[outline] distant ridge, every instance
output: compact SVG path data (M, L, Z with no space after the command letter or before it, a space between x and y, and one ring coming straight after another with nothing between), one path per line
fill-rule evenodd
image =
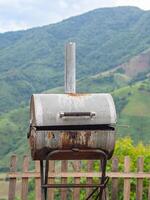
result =
M147 144L149 141L150 119L149 111L150 105L150 11L144 11L135 7L117 7L115 8L102 8L94 10L78 16L72 17L61 22L41 27L33 28L25 31L9 32L0 34L0 144L1 148L0 157L0 171L6 171L6 165L11 153L25 154L28 150L26 134L28 130L29 113L28 109L29 99L32 93L47 92L63 92L64 52L64 46L67 41L75 41L77 45L77 92L111 92L114 97L117 109L118 119L118 124L129 124L129 129L118 128L117 137L129 135L133 138L134 142L141 140Z

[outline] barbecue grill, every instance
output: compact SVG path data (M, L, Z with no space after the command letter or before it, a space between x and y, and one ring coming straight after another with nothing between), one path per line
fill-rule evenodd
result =
M116 111L112 96L109 94L102 93L98 94L81 94L75 93L75 43L70 43L66 45L65 89L66 94L33 94L31 98L30 107L30 128L28 136L30 143L31 153L33 160L40 160L41 164L42 187L43 199L47 199L47 187L54 187L47 184L48 170L48 160L52 159L57 160L76 160L94 159L92 160L100 159L102 164L102 175L101 182L97 189L100 188L99 199L101 199L103 190L109 178L105 176L106 161L111 158L114 150L115 140ZM43 165L45 159L46 161L45 173ZM88 199L94 194L93 193L86 199Z

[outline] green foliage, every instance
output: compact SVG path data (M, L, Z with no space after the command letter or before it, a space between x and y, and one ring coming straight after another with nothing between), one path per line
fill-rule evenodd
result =
M150 103L149 98L150 100L150 94L149 90L150 80L148 79L146 80L141 82L137 82L137 83L131 86L126 86L114 91L112 93L114 97L118 113L118 119L117 136L120 137L124 137L128 135L133 139L135 143L139 143L137 142L142 141L146 144L149 144L150 116ZM124 126L125 124L125 127L121 127Z
M150 118L149 113L150 104L149 106L150 100L149 102L150 93L148 92L150 83L149 79L144 81L135 84L131 87L127 86L119 89L115 89L112 94L115 100L118 115L117 138L124 137L130 135L133 140L135 144L142 140L146 144L150 143L149 142ZM28 146L27 138L26 136L28 131L29 111L27 107L22 106L18 109L12 111L0 117L0 139L1 137L0 143L1 147L0 160L0 171L8 171L8 163L10 156L14 153L21 155L28 153L30 154L30 150ZM99 86L100 84L91 84L91 79L85 79L77 84L79 87L80 83L83 88L90 88L89 92L97 91L104 92L104 90L102 86L109 85L109 81L105 83L101 82L101 87ZM51 92L59 91L60 92L62 91L61 88L57 88L50 91ZM113 80L111 85L116 84L116 79L110 79ZM144 90L138 89L144 86ZM119 125L127 125L126 127L122 127ZM22 159L19 159L20 164ZM97 79L100 77L98 75Z
M20 156L18 160L19 164L21 163L22 159L22 155L26 154L30 151L26 148L28 147L27 140L28 122L28 118L29 112L27 107L20 107L19 109L12 111L0 117L0 139L1 137L0 143L1 149L2 147L0 154L0 171L8 171L8 159L9 161L11 155L16 153Z
M124 158L126 156L130 156L132 162L131 167L131 171L136 171L137 161L137 160L139 156L143 156L144 158L144 171L149 172L150 166L150 145L145 145L141 142L140 142L136 145L134 145L133 140L129 137L124 137L126 138L122 138L118 139L116 143L114 155L116 155L118 158L119 156L120 170L123 170Z
M130 82L129 84L132 84L138 81L142 81L146 79L147 77L148 71L144 72L142 72L137 74Z
M105 73L101 73L94 76L90 76L86 78L82 79L80 79L77 83L77 87L79 92L85 92L89 93L92 92L103 92L101 93L111 92L118 88L120 88L127 85L129 81L127 77L124 75L118 73L114 73L107 71Z
M117 106L116 108L118 108L116 110L119 115L128 102L128 98L127 97L123 97L121 96L122 97L118 96L114 99Z
M149 172L150 166L150 145L144 145L141 142L136 145L134 145L133 140L129 137L124 137L126 138L121 138L117 140L115 147L114 157L115 156L117 156L119 160L119 171L122 172L124 171L124 160L125 156L129 156L131 160L131 172L136 172L137 170L137 161L140 156L143 156L144 158L144 170L145 172ZM130 199L133 200L136 198L136 181L137 180L133 179L131 181L131 195ZM35 198L34 195L34 180L31 180L29 184L29 200L33 200ZM123 200L123 179L120 179L119 182L119 200ZM143 200L147 200L148 180L144 180L143 195ZM99 171L99 161L95 161L94 164L94 171L100 172ZM82 171L86 171L87 167L87 161L82 161ZM80 200L84 200L85 198L85 190L81 190L80 193ZM57 191L55 195L55 199L58 200L60 199L60 191L57 190ZM111 160L108 162L107 171L111 171ZM72 197L72 196L70 192L69 191L67 198L68 200L73 198ZM86 179L84 178L82 178L80 182L82 183L86 183ZM108 186L111 192L111 179ZM95 182L97 182L100 180L98 179L94 179ZM70 184L72 180L73 179L69 179Z
M127 125L128 129L120 126L117 127L117 141L114 154L119 157L119 170L123 170L123 166L124 156L129 155L132 161L131 166L131 171L136 171L136 161L139 156L144 156L145 161L144 170L148 172L150 167L150 150L149 141L150 119L150 79L148 78L149 70L138 73L136 76L130 78L125 69L116 67L123 63L127 64L128 61L136 55L142 56L143 52L147 51L149 57L150 31L149 23L150 19L150 13L133 7L121 7L119 8L110 8L98 9L80 16L73 17L60 23L38 28L22 31L0 34L0 130L0 144L1 148L0 157L0 171L8 171L8 161L13 153L20 155L18 161L18 166L21 166L22 160L22 155L30 153L26 137L28 129L29 111L27 104L32 93L39 93L45 91L63 93L63 82L64 44L68 41L73 41L77 42L77 90L80 92L111 92L115 100L118 116L118 125ZM34 185L34 179L29 182L29 194L28 199L32 200L36 197L33 191ZM135 199L135 180L132 180L131 186L132 190L132 195L131 200ZM148 183L144 180L144 195L143 200L146 200L146 188ZM99 165L96 161L94 165L96 171L99 171ZM123 200L121 188L119 191L119 200ZM81 199L85 198L85 191L81 190ZM58 191L54 199L60 199ZM110 162L106 170L111 171ZM123 183L121 179L119 186L123 188ZM86 169L86 161L82 167ZM131 137L121 138L128 135ZM82 182L86 182L83 178Z
M115 71L118 73L124 74L125 72L126 71L122 68L120 68Z
M149 41L150 37L149 30L149 23L150 14L147 12L134 7L119 7L117 8L108 8L98 9L76 17L65 20L60 23L32 29L25 31L20 31L0 34L0 99L0 114L2 114L20 106L20 104L27 104L29 98L31 94L58 87L63 85L63 74L62 74L64 62L64 44L68 41L73 41L77 42L77 75L78 79L84 78L88 76L97 74L97 73L112 69L121 64L127 61L134 56L149 48ZM105 86L106 91L112 90L117 86L113 85L106 88ZM95 85L102 82L96 79L91 81ZM124 73L121 69L116 73ZM109 81L105 77L106 86Z
M126 156L130 156L131 160L131 170L132 172L136 172L137 170L137 161L140 156L144 157L144 170L145 172L149 172L150 166L150 145L144 145L142 144L144 143L140 142L136 145L133 144L133 140L129 137L125 137L118 140L117 140L114 154L119 158L119 170L122 171L124 170L124 157ZM136 181L137 180L133 179L131 181L131 199L134 200L136 197L135 193L136 189ZM143 200L147 200L147 196L148 184L149 184L148 180L144 180L143 196ZM120 182L119 196L119 200L121 200L123 199L121 195L122 193L122 191L121 186L123 189L123 184L124 183Z
M150 106L149 102L150 94L150 80L147 79L147 71L137 75L136 77L130 77L126 74L126 70L116 67L119 65L130 60L133 56L138 55L142 56L142 51L147 52L147 58L149 55L149 48L150 34L149 23L150 14L135 7L121 7L119 8L110 8L98 9L80 16L74 17L57 24L31 29L26 31L22 31L0 34L0 127L0 144L1 148L0 157L0 171L8 171L8 161L11 154L16 153L22 155L29 152L26 135L28 130L29 112L27 105L31 94L49 90L49 92L63 92L63 82L64 44L68 41L73 41L77 42L77 91L82 92L111 92L115 100L118 116L118 125L129 125L128 129L123 128L118 126L118 137L130 135L136 144L140 140L147 144L149 141L150 119Z
M133 141L130 137L125 137L117 140L115 147L114 157L115 156L117 156L119 160L119 171L122 172L124 171L124 160L125 156L129 156L131 161L131 172L136 172L137 170L137 161L140 156L144 157L144 170L145 172L149 172L150 166L150 145L145 145L141 142L139 142L136 146ZM131 195L130 199L132 200L136 199L136 179L131 179ZM143 200L147 200L147 193L149 181L148 180L144 180L144 182L143 187L144 185L143 192ZM119 192L118 197L119 195L119 200L123 200L123 179L120 179L119 182ZM95 163L94 167L96 171L99 171L99 162L97 161L95 161ZM111 171L111 160L108 162L107 171ZM111 191L111 182L110 180L108 186Z
M35 199L35 192L32 191L35 191L35 180L33 179L32 178L29 182L29 188L28 192L29 190L28 199L31 200Z

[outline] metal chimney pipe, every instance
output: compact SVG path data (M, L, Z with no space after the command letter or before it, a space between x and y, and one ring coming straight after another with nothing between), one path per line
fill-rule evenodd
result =
M75 53L76 45L74 42L70 42L65 45L65 93L75 93L76 91L76 71L75 67L76 63L76 57Z

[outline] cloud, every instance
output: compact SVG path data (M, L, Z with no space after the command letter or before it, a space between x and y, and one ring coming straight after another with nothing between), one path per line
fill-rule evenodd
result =
M9 20L8 22L2 21L0 21L0 31L1 33L7 31L9 31L22 30L27 29L31 27L24 22L17 22L12 20L12 21Z
M15 30L31 28L32 27L44 25L57 22L67 18L71 16L73 16L92 10L96 8L105 7L109 7L123 5L132 5L139 6L144 9L149 8L150 8L150 1L148 0L0 0L0 32Z
M115 6L123 6L127 5L139 7L142 9L146 10L150 10L150 1L148 0L116 0Z
M39 26L43 25L57 22L67 18L71 16L77 15L96 8L101 7L113 6L113 0L92 0L92 4L90 0L54 0L56 1L50 0L0 0L0 32L15 30L24 29L31 27Z
M4 0L6 1L0 0L0 32L12 30L25 29L31 27L38 26L51 23L57 21L61 20L62 17L60 16L58 11L56 8L57 5L54 3L49 3L53 1L43 0Z

